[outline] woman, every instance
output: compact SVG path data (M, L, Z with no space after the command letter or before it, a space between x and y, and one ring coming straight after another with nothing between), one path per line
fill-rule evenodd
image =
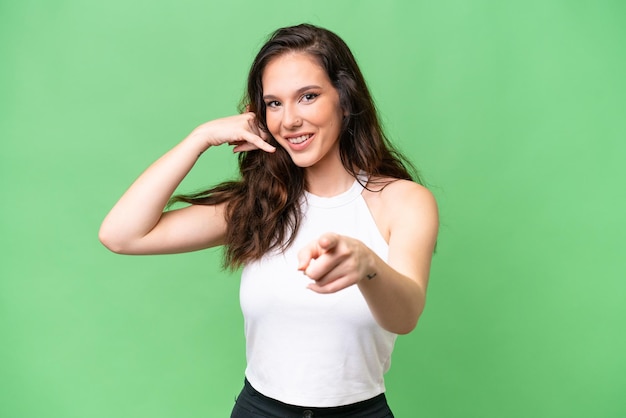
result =
M231 417L339 416L392 417L385 398L383 375L388 370L395 337L413 330L424 307L429 270L438 228L436 203L428 190L412 180L401 157L385 138L364 79L348 47L335 33L307 24L278 29L259 52L250 69L244 113L204 123L150 167L134 183L104 219L99 238L111 251L127 254L177 253L225 245L225 266L232 268L243 266L240 296L245 322L247 365L244 385ZM223 144L230 144L238 154L241 178L195 195L174 198L192 205L176 210L164 211L173 193L204 151Z

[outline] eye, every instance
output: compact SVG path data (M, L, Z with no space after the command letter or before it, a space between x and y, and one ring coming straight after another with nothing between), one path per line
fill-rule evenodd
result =
M304 102L310 102L314 100L315 98L319 96L319 94L313 93L307 93L303 95L301 100Z
M275 108L279 106L280 104L281 103L275 100L273 100L271 101L266 102L266 107L271 108Z

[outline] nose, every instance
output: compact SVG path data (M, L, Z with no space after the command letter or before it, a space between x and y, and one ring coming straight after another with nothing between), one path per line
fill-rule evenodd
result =
M282 122L283 126L288 129L293 129L298 127L302 125L302 121L301 117L298 112L296 107L292 105L290 106L285 105L283 113Z

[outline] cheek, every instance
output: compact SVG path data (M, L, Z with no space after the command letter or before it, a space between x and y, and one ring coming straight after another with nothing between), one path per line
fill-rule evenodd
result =
M342 111L340 110L333 109L326 113L325 118L326 123L328 127L334 130L338 130L341 128L343 116Z
M277 132L278 134L279 123L279 119L275 113L271 112L266 112L266 125L269 131L274 137Z
M323 115L319 114L317 117L321 119L326 122L327 126L334 128L340 127L342 122L343 116L343 111L339 105L338 100L337 102L330 104L326 107L324 109Z

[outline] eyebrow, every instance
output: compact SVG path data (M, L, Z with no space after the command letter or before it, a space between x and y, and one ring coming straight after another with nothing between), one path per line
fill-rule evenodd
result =
M303 93L308 90L315 89L322 89L322 87L318 85L308 85L302 87L297 90L296 89L295 95L298 95ZM261 98L263 98L263 100L270 100L277 99L277 97L273 95L265 95Z

